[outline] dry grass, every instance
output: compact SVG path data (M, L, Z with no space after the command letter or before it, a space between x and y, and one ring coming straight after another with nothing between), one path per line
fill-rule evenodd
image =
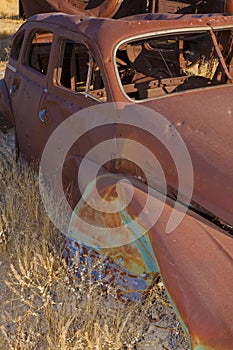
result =
M19 166L12 160L10 152L4 149L0 158L0 253L2 257L0 267L0 341L2 349L55 349L65 350L72 349L97 349L101 350L138 349L141 343L141 349L145 349L143 344L145 340L149 341L150 349L186 349L186 345L181 328L166 298L162 284L155 286L149 293L146 299L133 303L120 301L117 295L117 287L112 286L103 272L105 263L103 258L90 259L77 255L76 260L76 273L67 267L62 257L62 250L64 243L64 238L51 224L45 212L39 195L37 174L31 169L25 166ZM93 279L93 271L98 274L99 278ZM165 332L161 338L161 330ZM150 326L153 318L153 327Z
M3 73L6 67L6 61L0 61L0 75L2 71Z
M2 322L1 344L4 344L4 349L92 349L96 348L105 349L118 348L122 348L124 344L133 345L142 334L142 325L138 324L137 332L133 321L137 321L139 315L142 320L142 314L134 307L126 312L124 304L117 300L111 287L103 288L103 280L93 282L89 272L83 269L79 278L69 270L62 259L61 250L64 239L51 225L45 213L39 196L37 175L27 168L18 169L14 162L8 165L3 160L1 166L2 177L1 181L2 197L2 207L1 212L2 254L5 258L4 263L7 267L5 273L1 273L1 283L5 284L8 290L7 294L12 296L5 303L5 313L2 309L0 314L5 316ZM100 271L102 265L100 260L98 263Z
M15 19L15 20L4 18L0 18L0 39L5 38L3 37L11 36L16 32L19 27L23 22L23 20Z
M9 52L9 47L11 42L12 36L17 30L22 23L23 21L18 19L18 0L0 0L0 72L5 69L5 62L8 58Z
M18 0L0 0L0 18L9 18L13 19L18 18L19 13L18 2L19 4Z
M0 62L4 62L8 59L9 53L9 49L13 35L24 21L20 20L0 19L0 27L1 25L0 34ZM3 67L3 63L1 63L0 70L2 65Z

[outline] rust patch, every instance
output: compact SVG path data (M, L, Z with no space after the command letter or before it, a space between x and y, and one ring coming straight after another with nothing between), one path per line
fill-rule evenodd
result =
M190 342L193 349L218 349L231 350L233 339L233 304L231 300L231 291L233 287L233 242L232 238L196 214L188 212L181 224L170 235L164 232L174 204L170 201L165 204L163 212L158 221L148 233L129 244L115 249L102 249L98 251L113 258L116 263L123 262L124 268L136 275L140 276L143 270L146 273L160 271L168 293L175 309L188 330ZM93 209L88 209L85 201L81 200L76 207L75 211L79 216L90 223L107 228L113 227L112 218L97 212L89 214ZM127 209L127 213L132 220L138 215L138 210L142 208L148 195L145 186L134 180L134 193L136 206ZM98 188L106 200L113 200L113 182L117 182L118 176L104 175L98 179ZM82 242L82 227L77 225L74 215L70 225L70 232L75 232ZM124 228L124 235L131 235L135 237L139 232ZM122 224L122 213L117 213L118 219L114 221L116 225ZM88 195L94 200L91 190L88 187ZM163 200L162 195L158 194L156 200ZM108 242L108 238L103 234L102 239Z

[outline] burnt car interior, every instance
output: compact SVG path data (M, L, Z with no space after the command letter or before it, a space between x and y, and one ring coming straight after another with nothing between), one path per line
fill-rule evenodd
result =
M57 84L73 91L82 93L99 100L105 103L106 99L106 92L101 75L100 69L93 56L89 50L84 44L76 42L69 40L64 40L61 46L63 51L62 61L58 70L57 75Z
M134 100L140 100L158 97L173 93L191 89L202 88L220 84L228 84L233 82L232 73L232 66L233 62L232 55L232 30L214 31L211 29L193 33L175 34L128 42L121 45L118 49L116 55L116 64L123 89L126 95Z

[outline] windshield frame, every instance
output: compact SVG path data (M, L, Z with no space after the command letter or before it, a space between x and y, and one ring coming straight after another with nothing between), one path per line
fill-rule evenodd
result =
M163 98L167 98L173 96L182 94L198 90L208 89L215 89L218 87L232 86L232 84L222 84L205 87L196 88L172 93L166 95L137 100L132 98L128 96L124 89L120 76L117 65L117 52L120 47L131 43L135 41L145 40L149 38L155 38L159 36L177 35L188 34L196 34L200 33L207 32L211 35L211 30L217 31L224 30L233 30L233 25L215 26L206 25L204 26L197 27L190 28L190 27L175 29L164 30L144 33L138 35L130 36L118 42L114 48L112 55L112 59L114 70L118 85L122 94L129 102L134 103L140 103L157 100Z

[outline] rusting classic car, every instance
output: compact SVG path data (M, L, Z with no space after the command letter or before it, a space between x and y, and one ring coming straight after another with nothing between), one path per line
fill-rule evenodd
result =
M126 16L149 12L150 13L179 13L183 14L192 13L218 13L223 12L232 13L233 9L233 4L232 0L214 0L216 1L208 0L174 0L92 0L88 1L78 0L34 0L33 2L29 0L20 0L20 12L21 16L29 17L38 13L55 12L64 12L68 14L76 14L90 16L118 18Z
M36 15L23 24L14 37L4 79L0 81L0 105L1 127L6 132L9 127L15 126L18 153L28 160L40 159L49 137L58 126L72 114L85 108L116 101L128 104L147 107L162 114L179 133L186 144L193 164L194 180L192 200L183 221L171 234L164 234L167 220L171 216L178 187L176 167L167 149L146 131L129 125L114 125L99 127L82 136L70 150L64 164L64 187L71 182L75 188L80 161L94 145L112 138L130 139L144 145L154 154L162 166L168 184L167 199L161 216L149 231L137 240L124 246L102 250L117 262L121 257L123 267L135 275L161 273L167 292L187 334L191 348L198 350L209 349L233 350L233 303L232 299L233 279L233 242L232 238L233 214L233 188L232 183L233 169L232 154L233 144L232 131L233 109L233 15L220 15L142 14L115 20L109 19L57 14ZM122 174L133 179L136 201L139 207L148 195L143 172L128 160L113 159L102 166L103 170L99 177L98 188L107 199L114 195L113 189L117 180ZM78 214L100 227L103 218L93 213L79 193L79 189L74 189L75 194L70 202ZM112 217L104 217L105 225L123 221L121 212ZM130 208L128 214L133 217L137 208ZM75 222L71 222L71 228L75 230ZM168 138L173 136L164 130Z

